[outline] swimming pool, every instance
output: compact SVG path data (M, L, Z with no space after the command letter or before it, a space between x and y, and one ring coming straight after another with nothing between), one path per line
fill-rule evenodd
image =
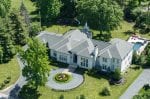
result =
M134 51L138 51L139 49L143 44L139 42L135 42L137 43L134 43L133 49Z

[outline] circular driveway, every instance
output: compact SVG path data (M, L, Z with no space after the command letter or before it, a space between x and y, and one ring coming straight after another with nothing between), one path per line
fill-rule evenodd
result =
M48 82L45 84L47 85L53 89L58 90L59 90L63 91L72 89L77 87L82 84L82 83L84 80L83 76L82 75L71 72L68 71L68 69L64 69L60 68L62 69L52 70L50 73L50 77L49 75ZM58 83L53 80L54 77L57 73L66 72L66 71L70 73L71 73L72 77L72 80L67 83Z

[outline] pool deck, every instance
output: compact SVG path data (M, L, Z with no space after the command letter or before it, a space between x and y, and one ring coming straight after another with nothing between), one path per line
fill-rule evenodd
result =
M144 44L135 52L139 55L144 51L144 50L147 45L150 41L150 40L148 40L145 38L138 37L132 36L127 40L127 41L131 43L138 43L136 42Z

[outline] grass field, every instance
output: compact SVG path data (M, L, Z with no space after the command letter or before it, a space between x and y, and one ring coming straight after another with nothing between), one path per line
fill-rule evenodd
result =
M108 80L105 79L100 76L98 78L91 76L87 75L89 74L84 74L85 80L83 84L79 87L70 91L66 92L59 92L53 91L48 87L41 87L40 86L39 91L41 94L40 99L59 99L60 95L63 94L65 98L66 99L76 99L76 97L82 95L82 94L86 96L86 99L118 99L119 97L129 86L138 76L141 73L142 69L136 70L132 69L128 69L128 73L126 74L125 75L126 80L127 80L125 84L117 86L118 85L114 85L110 86L111 90L111 96L100 96L99 94L103 88L103 87L108 86Z
M15 83L18 78L20 74L20 68L17 61L17 60L15 56L9 63L4 64L0 64L0 84L4 82L3 81L9 76L11 77L10 83L6 84L7 85L3 88L9 87L8 86Z

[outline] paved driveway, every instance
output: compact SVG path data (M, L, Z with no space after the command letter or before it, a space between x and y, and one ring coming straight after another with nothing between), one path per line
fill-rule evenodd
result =
M83 76L81 74L77 74L73 72L71 72L69 71L71 70L67 69L60 68L60 69L50 71L50 75L48 79L48 81L46 85L47 85L53 89L58 90L64 90L62 91L67 90L69 90L77 87L82 84L82 83L84 80ZM72 76L71 82L70 80L68 83L67 83L59 84L61 83L56 83L53 78L54 78L54 76L58 73L60 73L66 71L67 70L69 74L70 73L71 73Z
M139 90L144 86L142 85L149 83L150 85L150 69L144 69L143 71L139 76L129 87L123 94L120 98L121 99L132 99L133 96L138 94Z

